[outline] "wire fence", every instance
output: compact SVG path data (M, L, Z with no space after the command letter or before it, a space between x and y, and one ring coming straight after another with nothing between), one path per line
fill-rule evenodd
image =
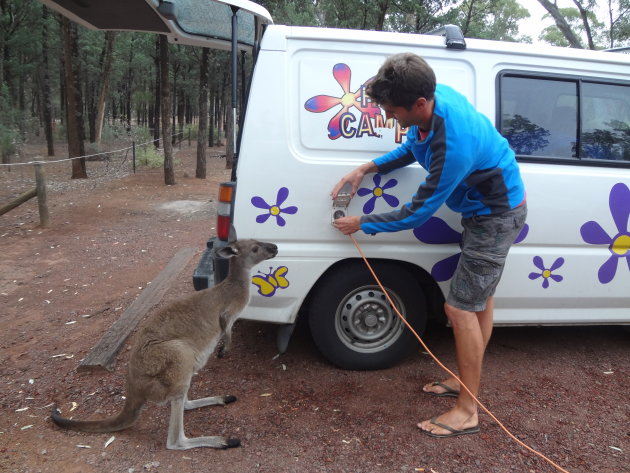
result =
M39 153L45 150L45 146L33 145L11 163L0 163L0 215L36 196L40 205L40 218L42 213L42 194L49 192L72 192L83 191L88 192L103 183L122 178L134 173L139 166L161 167L163 163L163 149L154 147L158 140L150 140L138 143L133 140L127 146L123 144L115 149L96 152L76 157L59 158L53 157L42 157ZM85 159L88 179L72 179L72 160ZM183 131L172 134L172 140L176 146L180 147L184 137ZM60 154L65 153L65 145L56 146ZM36 186L40 193L33 193Z
M30 146L22 156L17 156L15 161L8 163L0 163L0 203L18 195L28 189L33 187L35 182L34 165L42 164L45 172L48 190L54 192L82 188L93 188L104 182L124 177L134 173L137 167L143 166L160 167L163 162L163 148L155 148L155 143L160 140L150 140L139 143L132 140L130 144L113 149L87 154L82 156L61 158L53 157L42 157L36 152L45 151L45 146ZM71 179L72 161L85 158L88 179ZM175 140L176 145L183 141L183 133L179 132L172 135ZM59 154L64 154L66 145L56 145L60 150Z

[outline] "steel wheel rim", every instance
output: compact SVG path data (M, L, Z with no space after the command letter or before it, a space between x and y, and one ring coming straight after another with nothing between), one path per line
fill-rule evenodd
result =
M397 341L403 332L405 327L391 306L382 290L376 286L364 286L356 289L347 295L339 305L335 315L335 327L337 335L344 345L354 351L365 353L375 353L383 351ZM403 305L400 298L390 290L389 295L404 317L406 317L405 311L401 309Z

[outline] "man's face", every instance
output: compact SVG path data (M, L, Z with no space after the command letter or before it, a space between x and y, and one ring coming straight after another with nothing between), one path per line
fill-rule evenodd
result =
M381 106L386 115L386 119L394 118L397 120L401 127L405 128L414 125L420 125L421 123L423 109L427 102L423 97L413 103L410 109L400 106L387 105L385 104Z

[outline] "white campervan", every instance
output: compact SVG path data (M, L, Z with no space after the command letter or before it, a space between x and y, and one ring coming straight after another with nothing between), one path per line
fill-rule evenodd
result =
M222 47L229 42L224 30L230 23L238 29L233 45L253 53L255 64L237 143L238 159L232 181L221 187L217 238L211 240L193 279L198 290L225 276L225 262L217 259L213 249L225 244L231 224L241 238L253 237L279 245L279 256L258 268L251 285L252 299L242 318L279 324L278 347L285 350L297 317L307 317L315 343L327 359L341 367L353 369L382 368L398 361L415 344L365 267L351 241L332 227L331 187L351 169L390 150L404 139L405 130L384 118L384 113L368 101L363 89L387 56L407 50L423 56L434 69L438 80L465 94L475 107L491 119L516 152L526 186L529 212L528 222L511 251L495 300L496 325L630 324L630 55L467 39L454 27L448 27L437 36L273 25L266 11L252 2L179 0L156 14L157 2L138 0L150 9L174 42ZM373 236L358 234L358 240L403 315L421 332L429 318L444 319L442 308L445 294L459 257L460 217L444 207L423 226L410 231ZM425 171L414 165L387 175L368 175L348 208L349 215L388 211L409 201ZM222 10L223 36L201 30L213 27L208 4ZM72 2L43 0L47 4L77 9Z

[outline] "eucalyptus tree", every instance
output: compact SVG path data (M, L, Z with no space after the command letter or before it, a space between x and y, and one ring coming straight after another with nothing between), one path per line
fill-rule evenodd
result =
M627 45L630 38L630 0L608 0L602 3L595 0L572 0L575 7L559 8L556 3L549 0L538 0L554 21L554 25L546 28L541 35L542 39L554 45L593 49L612 48ZM596 16L595 11L603 13L604 18L600 19Z
M441 19L442 23L452 23L460 26L465 36L475 38L508 41L531 42L531 38L519 34L518 22L529 16L528 10L524 8L515 0L464 0L458 2L445 13Z

